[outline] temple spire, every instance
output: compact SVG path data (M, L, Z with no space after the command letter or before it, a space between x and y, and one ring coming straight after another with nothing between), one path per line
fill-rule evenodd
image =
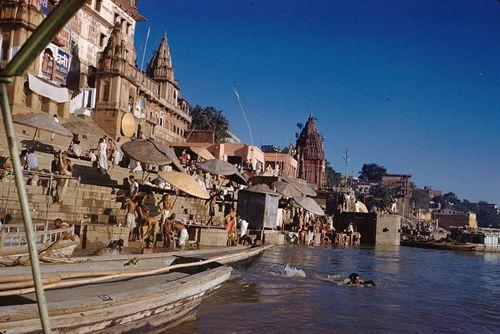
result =
M166 32L163 33L162 39L158 48L155 52L153 56L146 69L147 75L155 80L160 81L174 81L174 74L172 64L171 56L167 38Z

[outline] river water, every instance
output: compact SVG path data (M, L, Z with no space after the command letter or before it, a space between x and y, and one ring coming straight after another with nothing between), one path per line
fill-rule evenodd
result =
M405 333L409 332L428 333L442 332L465 333L475 332L488 333L500 333L500 254L476 254L465 252L442 251L403 247L385 249L365 248L309 248L297 246L272 247L256 263L237 278L225 283L219 291L204 301L198 310L196 319L182 324L168 333L350 333ZM365 279L377 282L376 288L346 286L341 283L351 272L357 272Z

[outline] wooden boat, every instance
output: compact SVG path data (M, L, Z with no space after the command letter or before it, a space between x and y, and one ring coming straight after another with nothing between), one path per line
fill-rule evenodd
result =
M69 226L57 228L49 228L49 224L36 224L36 244L38 252L43 256L54 258L58 258L71 257L76 247L79 243L79 239L74 230L74 226ZM8 264L21 259L27 260L29 256L24 225L20 224L3 225L0 234L0 263Z
M424 248L432 249L445 250L471 251L475 250L477 245L468 243L462 243L444 242L440 243L436 242L418 241L401 241L401 245L404 246Z
M251 247L240 247L185 251L139 255L123 255L79 258L75 258L73 264L41 264L41 269L45 287L55 287L46 291L46 295L53 333L127 333L132 332L143 333L153 333L160 332L179 323L191 314L204 298L213 292L231 276L232 268L222 264L245 265L257 257L270 246ZM30 284L29 267L0 268L0 333L35 333L41 331L35 295ZM8 288L16 288L20 294L12 296L3 296Z

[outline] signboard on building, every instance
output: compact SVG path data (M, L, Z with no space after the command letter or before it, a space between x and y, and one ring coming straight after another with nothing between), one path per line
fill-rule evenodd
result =
M60 48L53 44L49 44L45 49L40 56L40 67L39 76L45 79L62 85L66 85L67 76L69 72L71 59L69 54L64 51Z
M40 7L40 10L46 15L48 15L50 11L49 8L49 0L38 0L38 3Z

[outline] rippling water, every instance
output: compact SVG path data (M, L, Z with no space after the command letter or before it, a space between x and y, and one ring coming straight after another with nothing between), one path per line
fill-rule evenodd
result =
M489 333L500 333L500 254L475 254L463 252L441 251L402 247L391 249L355 248L310 248L295 246L286 246L269 249L260 260L238 278L225 283L219 291L201 304L195 321L185 322L168 333L246 333L253 332L292 333L407 332L433 333L438 332L474 332ZM357 272L365 279L370 279L378 283L376 288L353 287L338 284L352 272Z

